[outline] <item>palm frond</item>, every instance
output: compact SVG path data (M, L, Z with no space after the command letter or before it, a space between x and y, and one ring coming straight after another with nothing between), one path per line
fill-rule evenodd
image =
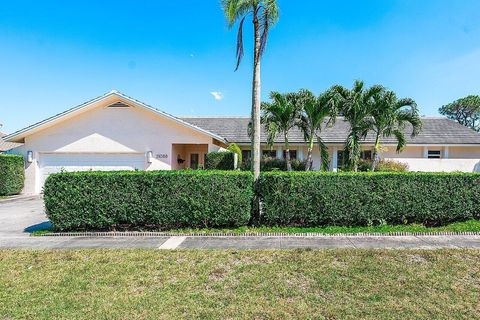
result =
M397 145L396 149L397 153L401 152L404 147L405 147L406 143L406 140L403 132L404 131L396 129L398 130L393 130L392 133L396 139L397 141Z
M239 27L237 37L236 57L237 63L236 61L236 66L235 71L237 71L244 55L243 36L243 25L246 17L244 16L241 20L239 24Z

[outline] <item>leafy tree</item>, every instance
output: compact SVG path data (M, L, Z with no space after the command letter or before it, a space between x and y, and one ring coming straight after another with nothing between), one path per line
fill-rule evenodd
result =
M329 158L328 149L322 140L320 134L324 120L328 117L330 117L328 123L332 123L335 121L336 113L335 106L333 102L331 91L324 92L318 98L310 90L302 89L298 93L301 109L301 113L297 125L303 131L305 139L307 142L307 156L306 171L312 170L313 162L312 156L315 139L317 140L319 146L321 161L321 170L328 170Z
M260 61L265 49L270 28L278 21L279 13L279 9L276 0L222 0L222 6L230 29L239 20L236 57L237 58L236 69L238 69L244 53L243 44L243 27L246 17L252 16L254 39L253 68L254 66L252 90L252 168L256 182L260 173L260 159L261 155L260 138L260 132L261 128L260 119L261 97L260 66Z
M238 145L234 143L232 143L228 146L227 150L229 150L229 151L237 154L237 160L239 164L242 163L243 159L242 158L242 151Z
M276 92L271 92L270 95L272 102L263 102L261 106L262 112L261 122L265 125L267 132L267 140L269 145L272 146L276 138L279 134L283 134L285 145L287 168L288 172L292 170L290 155L290 150L288 136L288 132L297 125L297 120L299 117L301 110L299 106L298 95L293 93L283 94Z
M412 127L412 131L411 136L414 137L420 132L422 125L416 102L410 98L398 99L395 93L391 91L383 90L373 95L371 103L370 113L370 117L367 118L367 122L370 122L370 126L375 135L375 142L373 152L373 159L371 168L374 172L379 161L379 153L381 138L394 136L397 141L397 145L396 149L398 153L405 147L406 141L404 134L406 124L409 123Z
M480 131L480 96L474 95L469 95L469 96L459 99L453 102L443 106L439 109L439 113L448 117L448 118L456 121L463 125L468 127L478 132Z
M346 162L348 168L354 171L358 171L358 165L361 153L361 140L364 139L371 127L371 122L366 118L370 115L371 101L373 96L384 90L383 87L377 85L366 89L363 81L357 80L351 90L339 85L335 85L331 89L334 95L334 103L336 107L343 116L345 121L348 121L350 125L350 131L345 144Z

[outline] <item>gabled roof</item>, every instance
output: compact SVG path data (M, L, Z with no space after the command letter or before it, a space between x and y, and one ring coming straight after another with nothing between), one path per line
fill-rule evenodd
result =
M20 143L16 143L8 142L4 141L3 137L7 136L6 135L5 133L0 132L0 152L8 151L21 145Z
M408 144L422 144L426 145L443 144L480 144L480 134L456 122L443 117L422 117L423 129L419 135L413 138L411 136L411 126L405 127L405 135ZM190 117L184 116L183 120L225 137L228 141L243 144L251 143L247 132L248 124L251 117ZM324 124L320 135L325 143L334 144L342 144L346 141L350 128L349 123L345 121L342 117L338 117L337 120L333 126L327 126L328 118ZM302 132L297 127L290 131L288 135L290 143L304 143L304 137ZM396 144L396 140L392 137L387 138L382 138L382 144ZM374 143L374 136L371 132L362 143L369 144ZM266 143L267 139L264 128L262 128L261 139L262 143ZM276 138L275 143L284 143L284 138L280 135Z
M114 96L124 100L133 105L152 112L163 117L174 121L180 124L207 135L219 141L226 142L225 138L193 124L185 121L179 118L155 108L142 102L123 94L115 90L113 90L105 94L82 104L69 109L63 112L39 122L13 133L4 137L4 140L10 142L21 142L27 136L45 128L54 123L60 122L70 116L81 112L95 104Z

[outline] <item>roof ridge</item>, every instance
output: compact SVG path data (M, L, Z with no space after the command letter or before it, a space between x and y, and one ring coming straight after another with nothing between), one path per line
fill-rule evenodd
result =
M202 118L226 118L239 119L250 118L250 116L242 115L179 115L176 117L181 118L193 118L191 119L197 118L201 119Z

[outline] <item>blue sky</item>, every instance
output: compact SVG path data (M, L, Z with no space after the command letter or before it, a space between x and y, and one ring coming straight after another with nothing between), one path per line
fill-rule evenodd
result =
M228 30L218 0L169 1L165 0L137 1L18 1L2 1L0 15L0 121L3 125L2 131L12 132L111 90L116 89L167 112L178 115L249 115L250 106L251 52L251 36L250 23L245 31L246 55L240 70L234 73L236 30ZM278 0L282 13L278 25L272 30L262 68L263 98L267 98L269 90L288 91L307 88L319 93L334 84L351 85L355 79L363 79L368 84L383 84L399 94L416 99L423 115L435 115L439 106L469 94L480 94L480 0L392 0L360 1Z

